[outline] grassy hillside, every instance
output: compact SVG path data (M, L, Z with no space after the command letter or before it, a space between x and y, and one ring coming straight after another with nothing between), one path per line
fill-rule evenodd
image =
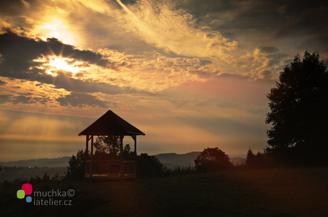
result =
M65 188L74 187L77 191L77 195L73 199L71 207L34 207L15 198L15 193L19 184L3 184L0 189L2 196L0 200L2 216L88 216L131 217L135 216L146 217L154 217L158 216L169 217L244 217L248 216L255 217L324 217L328 216L327 204L328 198L328 169L316 168L318 169L282 169L248 170L230 171L213 174L193 175L174 177L168 177L148 179L140 179L133 181L125 181L69 183L65 182L41 183L34 186L35 189Z

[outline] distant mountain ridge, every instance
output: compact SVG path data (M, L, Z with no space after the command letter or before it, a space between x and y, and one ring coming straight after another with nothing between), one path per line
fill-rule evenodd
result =
M53 158L45 158L35 159L23 160L4 162L0 162L1 167L2 166L11 167L67 167L70 157L66 156L65 157Z
M154 156L159 159L164 166L171 169L179 167L181 168L192 167L194 166L194 161L200 153L201 152L191 152L183 154L171 153L163 153L155 155Z
M164 166L171 169L179 167L181 168L192 167L194 166L194 161L201 152L190 152L182 154L172 153L162 153L154 155ZM53 158L45 158L25 160L14 161L4 162L0 162L0 166L13 167L45 167L54 168L63 167L67 167L70 157L66 156L65 157ZM245 159L241 157L232 157L231 160L233 164L243 164L245 161Z

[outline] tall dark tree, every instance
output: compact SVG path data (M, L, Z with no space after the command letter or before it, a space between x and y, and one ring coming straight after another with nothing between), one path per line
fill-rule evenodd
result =
M268 132L268 146L266 150L269 152L282 153L289 153L301 157L298 159L305 159L313 161L321 162L325 161L328 149L327 137L328 123L328 78L327 65L322 61L317 53L313 53L305 52L303 58L296 56L292 62L284 68L280 75L279 80L268 95L270 111L267 115L266 123L271 124L271 128Z

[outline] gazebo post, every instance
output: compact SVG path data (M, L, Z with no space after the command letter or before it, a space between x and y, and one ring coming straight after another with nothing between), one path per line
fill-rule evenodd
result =
M134 141L134 153L136 157L137 155L137 139L136 135L133 135L132 137Z
M87 157L88 155L88 147L89 137L90 136L86 135L86 144L85 153Z
M120 154L124 153L123 152L123 140L124 136L120 136L119 139L120 137Z
M92 178L93 172L93 150L94 142L93 135L91 135L91 154L90 169L90 175Z

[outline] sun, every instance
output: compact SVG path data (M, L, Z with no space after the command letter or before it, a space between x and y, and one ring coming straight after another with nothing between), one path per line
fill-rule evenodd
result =
M77 66L75 65L74 60L75 59L65 57L57 56L50 56L48 64L48 66L53 68L54 69L58 71L63 71L70 72L74 74L78 73L81 69Z
M48 74L53 76L57 76L59 72L72 73L70 74L75 75L79 73L88 69L89 65L86 63L82 61L77 60L71 57L66 57L59 55L48 55L46 56L42 56L34 60L34 62L40 63L40 66L37 67L42 70L43 70Z

